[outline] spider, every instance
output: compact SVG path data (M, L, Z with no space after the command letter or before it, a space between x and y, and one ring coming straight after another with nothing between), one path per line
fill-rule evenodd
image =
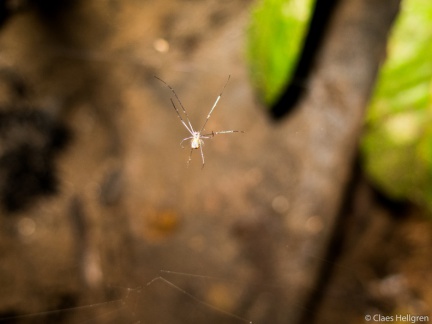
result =
M183 142L189 140L190 141L191 148L187 165L190 163L193 150L200 149L201 156L202 160L202 168L204 168L205 162L202 146L204 145L204 139L210 139L219 134L244 133L244 131L232 130L216 131L212 131L209 133L203 134L203 132L207 123L210 118L212 113L219 101L222 95L224 90L230 79L230 74L221 92L217 98L210 111L203 125L199 131L194 130L187 113L175 91L171 86L157 76L154 77L165 84L172 92L179 103L184 114L186 121L183 119L172 98L170 98L171 103L184 127L187 129L191 136L185 138L180 142L180 146L184 149Z

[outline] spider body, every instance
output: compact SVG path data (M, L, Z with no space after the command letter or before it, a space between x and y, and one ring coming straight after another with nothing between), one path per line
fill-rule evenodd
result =
M219 134L240 133L245 133L242 131L235 130L213 131L207 134L202 134L208 121L210 118L212 113L220 99L225 88L230 79L230 75L227 81L224 86L221 93L220 93L207 116L207 117L203 125L199 131L194 130L187 113L185 109L177 95L174 89L163 80L155 76L155 78L159 80L165 84L172 92L180 105L186 121L183 119L172 98L170 98L171 103L184 127L187 129L191 136L185 138L180 142L180 146L184 149L183 142L189 140L191 148L188 161L188 166L191 159L192 153L194 149L200 149L201 156L202 160L202 168L204 167L205 161L202 147L204 144L204 139L210 139Z
M197 149L201 147L204 143L204 142L201 138L201 134L198 132L194 132L192 138L190 138L191 140L190 144L192 149Z

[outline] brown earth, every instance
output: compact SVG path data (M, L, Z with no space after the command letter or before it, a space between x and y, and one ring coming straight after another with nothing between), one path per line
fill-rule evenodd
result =
M0 32L2 111L7 114L12 110L29 117L29 110L47 115L48 124L37 124L30 134L28 124L3 129L25 129L21 133L2 132L3 157L15 147L44 148L42 162L30 153L26 181L5 181L8 169L24 160L12 159L0 176L9 186L0 188L24 203L13 210L4 209L0 218L0 311L4 322L67 323L286 323L299 323L314 319L318 323L363 323L366 314L394 315L399 314L428 315L432 303L430 266L432 238L431 225L416 208L385 202L370 186L359 169L353 168L364 111L385 47L385 41L398 1L377 2L360 0L342 0L311 78L306 96L294 113L278 123L271 121L249 81L245 47L250 1L106 1L71 2L52 10L28 4L5 21ZM187 168L189 149L181 149L178 142L189 135L170 104L171 91L153 77L160 77L175 89L196 128L201 125L230 74L230 80L207 126L207 131L242 130L246 133L219 135L204 144L206 164L202 170L200 154L195 151ZM43 163L53 175L48 189L45 180L35 181L32 171ZM55 150L46 150L50 137L65 137Z

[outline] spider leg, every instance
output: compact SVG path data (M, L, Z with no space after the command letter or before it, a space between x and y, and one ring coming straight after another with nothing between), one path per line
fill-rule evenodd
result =
M193 136L185 138L180 142L180 146L184 149L185 147L181 144L185 141L193 138Z
M189 128L183 120L178 110L174 104L173 100L171 98L171 101L180 119L184 125L188 130L191 134L195 131L194 130L192 126L187 113L185 109L175 91L171 86L157 76L153 76L157 79L166 85L172 92L179 103L186 118L187 124L188 122Z
M192 134L193 134L193 130L192 126L188 120L190 127L190 128L188 127L183 119L180 114L172 99L170 97L170 100L180 120L187 130Z
M187 166L189 166L189 162L190 163L193 150L192 148L191 148L188 161L187 162Z
M205 161L203 151L202 146L201 144L200 149L202 160L202 168L200 169L203 169L205 164Z
M203 138L212 138L216 135L221 134L240 133L244 133L244 131L234 130L226 130L224 131L218 131L216 132L212 131L213 132L206 134L200 136Z
M217 98L210 111L200 131L201 132L203 131L211 115L222 95L224 90L230 79L230 75L229 75L227 80L221 92Z
M223 131L212 132L214 137L214 135L222 134L237 133L244 133L244 131L234 130L227 130Z

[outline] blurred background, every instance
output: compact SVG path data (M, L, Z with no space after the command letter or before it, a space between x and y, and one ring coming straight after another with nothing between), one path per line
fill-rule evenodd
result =
M1 0L0 9L0 323L364 323L366 315L432 316L432 223L432 131L431 88L432 6L428 0L307 0L201 0L122 0ZM206 127L206 131L241 130L245 133L221 134L204 142L205 168L197 150L188 166L189 144L183 150L178 143L189 135L172 106L173 93L156 76L174 88L195 129L200 129L222 88L224 92Z

